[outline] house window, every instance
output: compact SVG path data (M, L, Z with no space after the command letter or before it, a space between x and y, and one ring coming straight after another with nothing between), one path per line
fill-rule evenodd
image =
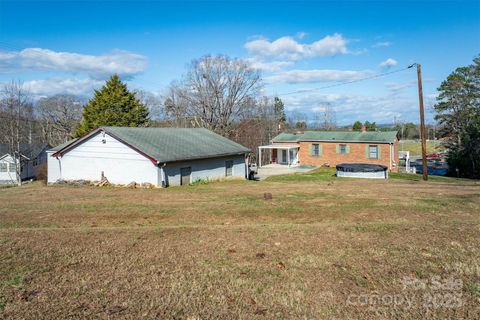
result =
M374 145L370 145L369 148L369 153L368 151L369 157L369 158L373 159L377 159L378 157L378 146Z
M9 165L9 172L13 172L12 173L16 172L16 168L15 164L11 163Z
M7 163L0 163L0 172L7 172L8 168L7 170Z
M347 145L345 144L340 144L339 147L339 153L342 154L347 154Z
M226 171L225 174L227 176L232 176L233 170L233 160L229 160L225 162Z
M320 148L319 144L312 144L312 156L319 156L320 154Z

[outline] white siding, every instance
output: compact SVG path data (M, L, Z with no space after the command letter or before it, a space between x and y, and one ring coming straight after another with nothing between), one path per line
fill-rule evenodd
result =
M244 154L234 156L218 158L204 159L189 161L172 163L168 163L164 168L168 181L167 181L169 185L180 185L180 169L186 167L191 167L192 172L191 175L191 182L201 179L206 179L213 180L225 178L226 172L225 162L228 160L233 160L232 177L242 178L246 178L246 167ZM159 184L161 184L161 179L159 174Z
M60 179L61 179L60 166L60 158L58 159L51 156L55 152L50 151L47 151L47 165L48 179L48 183L53 183Z
M107 134L99 133L84 142L57 159L52 157L49 152L48 163L48 182L52 183L59 179L70 180L84 179L87 180L100 180L102 171L110 183L119 184L126 184L133 181L139 183L148 182L156 185L158 181L159 170L151 161L131 148L120 142Z
M0 184L16 184L16 172L10 172L9 169L9 165L14 163L14 159L10 155L6 155L6 156L1 159L0 158L0 163L5 164L7 164L7 172L0 172Z
M7 164L7 172L0 172L0 184L5 184L16 183L16 172L10 172L8 168L9 164L14 162L13 157L8 155L0 159L0 163ZM32 179L36 177L36 170L39 166L33 166L33 160L27 161L22 161L21 179L23 180L28 179ZM45 154L44 154L39 157L39 165L40 165L47 160Z

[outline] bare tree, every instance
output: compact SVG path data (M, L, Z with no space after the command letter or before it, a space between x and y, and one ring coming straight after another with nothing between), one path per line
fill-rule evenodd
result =
M260 74L245 61L230 58L226 56L220 55L218 56L206 56L192 62L186 75L180 82L172 84L168 95L165 101L165 109L170 116L177 119L181 118L189 120L192 126L204 127L230 137L235 122L244 119L252 106L251 102L257 96L262 85Z
M26 159L22 154L21 145L27 142L31 142L31 124L33 120L33 109L29 94L20 82L12 81L3 86L0 97L0 114L1 120L0 133L8 144L9 150L9 154L12 156L15 167L16 180L18 185L21 185L21 168Z
M336 128L337 127L336 122L336 113L330 103L328 103L324 105L323 119L323 129L326 130L332 130Z
M154 94L154 93L143 90L136 90L135 93L136 98L145 106L147 107L150 116L150 120L155 121L163 120L165 118L163 105L163 99L159 96Z
M303 130L307 128L308 120L309 120L307 114L299 111L293 111L288 118L288 124L290 128Z
M168 91L164 100L163 107L165 117L173 126L180 127L190 127L195 124L195 119L191 117L191 112L188 111L190 101L185 97L183 85L177 82L173 82L168 89Z
M322 125L322 120L323 116L318 112L314 112L312 117L312 121L310 127L314 129L319 129Z
M233 140L251 149L252 150L251 161L256 162L258 158L258 146L268 144L278 133L278 118L276 117L275 104L274 99L267 97L262 97L254 101L249 102L250 107L248 112L243 119L236 123L234 133L229 137ZM265 162L269 156L267 153L263 153L263 161Z
M51 144L56 145L65 142L69 139L78 125L82 118L82 106L84 102L83 99L73 95L56 95L54 96L40 99L37 104L37 111L40 117L40 122L43 139Z

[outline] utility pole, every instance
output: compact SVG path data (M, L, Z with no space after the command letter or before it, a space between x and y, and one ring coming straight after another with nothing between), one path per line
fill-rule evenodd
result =
M424 116L423 93L422 85L421 70L421 64L416 64L417 69L418 85L419 102L420 114L420 124L422 151L422 158L423 176L423 180L428 181L428 171L426 155L426 140L425 123Z

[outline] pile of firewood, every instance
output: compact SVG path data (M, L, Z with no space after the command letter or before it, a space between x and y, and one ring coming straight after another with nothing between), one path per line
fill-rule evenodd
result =
M101 180L97 182L93 183L93 186L99 187L110 186L112 185L104 175Z
M121 188L128 188L133 189L138 188L151 189L156 187L151 183L146 182L141 184L134 181L127 184L114 184L110 183L108 179L104 175L101 180L92 181L86 180L59 180L54 184L61 184L76 186L86 186L105 187L109 186Z

